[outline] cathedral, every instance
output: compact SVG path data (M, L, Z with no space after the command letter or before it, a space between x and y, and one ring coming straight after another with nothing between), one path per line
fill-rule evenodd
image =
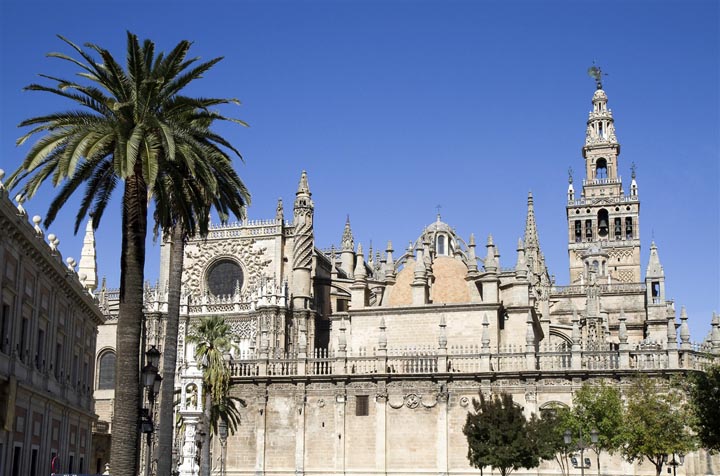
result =
M291 212L279 201L273 218L214 226L207 237L190 240L185 247L176 387L181 396L178 411L186 426L176 437L175 464L180 476L198 475L197 459L202 399L201 371L185 335L201 316L223 315L232 329L235 348L229 358L233 370L232 394L242 399L241 424L225 445L213 441L213 465L228 475L342 475L479 474L468 462L463 425L477 393L509 392L528 416L556 405L571 405L573 392L586 382L608 379L622 386L640 372L650 375L682 375L705 367L720 354L720 318L714 317L708 338L702 344L691 344L686 313L666 298L664 273L657 246L652 242L647 259L641 254L639 190L634 171L628 183L618 175L620 147L606 93L598 82L589 113L583 151L584 175L581 183L568 178L566 213L570 284L558 285L550 275L538 236L532 194L527 197L524 234L511 258L503 261L492 237L459 236L439 215L403 248L388 242L383 250L366 249L355 243L350 220L338 226L339 243L325 250L315 246L313 219L323 208L312 200L311 176L302 171ZM97 338L96 410L103 424L111 421L115 325L117 317L117 293L103 286L97 296L107 319ZM147 342L161 348L167 296L169 246L162 246L159 284L146 292ZM651 466L625 463L618 456L602 455L603 475L655 474ZM701 451L687 457L681 475L719 474L719 463ZM518 474L559 475L556 462L549 462ZM98 425L97 442L112 432L106 426ZM97 459L110 447L97 445Z

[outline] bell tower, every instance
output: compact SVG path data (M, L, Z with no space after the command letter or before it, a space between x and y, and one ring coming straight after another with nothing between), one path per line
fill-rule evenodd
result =
M587 123L585 143L582 152L585 163L585 177L582 183L581 195L577 198L574 190L572 172L569 180L567 212L569 240L568 247L570 266L570 282L575 283L585 283L592 271L599 283L628 282L641 283L639 216L640 205L634 168L629 195L625 195L618 169L618 157L620 153L620 145L617 140L612 112L608 107L608 98L602 87L600 68L592 67L589 72L595 78L597 87L592 99L592 106Z

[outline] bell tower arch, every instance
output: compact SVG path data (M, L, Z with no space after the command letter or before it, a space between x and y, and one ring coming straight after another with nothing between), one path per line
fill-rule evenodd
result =
M598 68L597 88L592 97L592 108L587 119L585 144L581 150L586 167L580 197L576 196L571 173L566 211L568 222L568 247L571 282L588 282L587 255L600 252L608 258L603 278L610 282L641 282L639 213L640 205L634 168L629 196L625 194L621 177L618 171L618 159L621 147L617 139L612 111L608 106L607 93L603 90Z

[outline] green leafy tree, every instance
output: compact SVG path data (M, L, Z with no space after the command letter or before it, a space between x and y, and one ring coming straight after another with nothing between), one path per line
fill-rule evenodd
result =
M694 448L694 439L686 424L690 415L683 395L678 389L673 389L657 380L644 377L637 377L626 394L627 399L622 436L623 441L622 454L630 462L644 458L655 466L657 476L661 474L665 455L686 453Z
M699 372L693 376L690 388L691 407L694 418L693 425L701 445L705 448L712 451L720 451L720 365L716 365L703 372Z
M572 426L573 415L567 407L559 406L541 410L540 417L532 415L528 424L530 429L530 433L536 453L541 460L555 460L558 464L561 470L562 476L569 476L570 467L569 462L570 447L564 443L564 432Z
M230 389L231 369L226 359L233 345L231 339L232 335L229 326L222 316L213 316L202 318L198 324L192 328L187 338L187 342L195 345L195 358L200 364L203 374L203 416L206 428L205 439L202 444L200 476L209 476L211 459L210 453L211 435L217 433L219 420L223 418L228 425L228 431L233 433L239 421L239 415L235 403L239 400L230 396Z
M618 450L622 445L623 407L621 394L618 388L601 381L600 384L585 383L573 396L572 418L570 423L571 431L574 436L582 434L584 443L589 443L591 431L596 430L598 434L598 443L589 446L596 455L597 471L599 476L601 472L600 461L600 453L604 451L612 453Z
M520 467L529 468L538 466L539 460L536 448L531 437L528 422L523 413L522 409L515 405L511 395L504 393L494 396L488 401L480 391L479 400L473 399L474 411L469 411L463 430L468 442L468 459L471 465L482 470L485 466L490 466L499 470L502 476L506 476Z
M128 32L126 68L107 50L89 42L83 48L60 36L77 57L59 53L48 54L80 68L78 81L43 75L52 85L30 84L25 90L46 92L70 100L77 109L36 117L23 121L19 126L32 128L16 142L20 146L33 136L41 136L30 149L19 169L10 176L7 184L11 188L23 183L21 193L30 199L46 181L61 188L48 209L44 225L49 226L72 194L84 185L85 191L76 216L75 232L86 215L92 214L94 226L99 226L104 211L118 183L123 182L119 311L117 334L116 384L112 428L111 465L114 476L136 476L138 460L138 423L140 419L141 395L140 386L125 383L139 381L141 331L143 320L143 288L148 199L155 195L158 179L170 164L188 161L177 169L191 174L194 169L191 160L204 156L208 145L233 149L226 140L214 133L208 133L199 142L194 125L201 119L236 121L210 111L211 107L236 102L230 99L194 98L181 95L186 86L210 69L221 57L197 65L197 59L187 59L190 42L183 41L167 54L155 54L155 45L149 40L140 43L136 36Z

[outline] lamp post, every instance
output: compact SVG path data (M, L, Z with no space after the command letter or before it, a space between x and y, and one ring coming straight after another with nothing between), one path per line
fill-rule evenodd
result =
M218 432L220 440L221 448L221 476L225 476L225 469L226 447L227 440L228 434L228 430L227 423L224 419L219 422L218 428Z
M672 466L673 470L673 476L676 476L676 469L678 465L683 465L685 457L686 456L682 453L677 454L673 452L672 454L672 460L668 461L670 454L663 455L663 462L667 464L668 466Z
M581 476L584 476L585 463L584 452L586 448L590 447L598 442L598 438L599 434L597 430L593 429L590 433L591 441L590 445L583 440L582 430L578 430L578 440L576 444L576 448L580 451L580 462ZM572 441L572 433L570 430L566 430L564 434L564 441L566 445L570 445ZM588 464L588 468L590 467Z
M154 405L156 397L159 393L162 378L159 374L158 367L161 355L154 345L145 352L147 364L143 367L142 372L143 385L147 391L147 395L149 406L147 409L143 408L143 418L141 422L141 432L146 434L147 447L145 465L145 476L150 476L152 445L152 435L154 431L153 416Z

